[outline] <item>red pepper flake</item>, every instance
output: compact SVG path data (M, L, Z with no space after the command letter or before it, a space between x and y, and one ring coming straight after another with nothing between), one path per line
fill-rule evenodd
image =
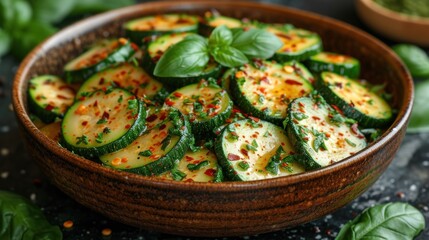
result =
M240 149L240 151L243 155L248 156L248 151L245 149Z
M240 160L240 156L230 153L228 153L227 158L227 159L231 161L235 161Z
M209 169L208 169L203 173L206 175L211 177L214 176L215 172L216 174L216 170L211 168Z
M333 108L342 115L344 115L343 111L337 106L336 105L332 105Z
M285 83L292 85L299 85L300 86L304 84L302 83L292 79L287 79L286 78Z
M343 88L343 84L340 82L335 82L335 86L341 89Z
M45 110L50 111L52 111L54 108L55 107L49 104L45 107Z
M67 97L59 94L58 93L57 98L65 100L70 99Z
M189 162L194 160L194 158L189 156L185 156L186 161L188 161Z
M359 124L355 123L351 125L351 129L354 134L357 135L359 134L358 125Z
M110 115L108 112L104 111L102 117L102 118L107 119L109 119Z
M270 82L267 76L263 76L260 80L262 81L260 82L266 82L264 83L270 84Z
M313 120L317 120L315 121L320 120L320 118L316 116L312 116Z
M165 103L169 106L173 106L175 103L168 98L165 100Z
M106 80L102 77L102 79L101 77L98 84L100 85L103 85L105 81Z
M156 114L154 114L150 115L150 116L146 118L146 122L153 122L154 121L158 118Z
M133 49L134 50L137 52L139 49L139 48L135 43L131 43L131 46Z
M260 120L261 119L251 116L249 116L250 119L255 122L259 122Z
M183 94L179 92L174 92L173 94L174 96L179 98L183 96Z
M80 124L82 124L82 126L86 126L88 123L88 121L84 121Z
M159 129L160 130L162 130L166 128L166 124L164 124L160 126Z
M128 129L132 126L129 124L128 124L124 127L127 129Z

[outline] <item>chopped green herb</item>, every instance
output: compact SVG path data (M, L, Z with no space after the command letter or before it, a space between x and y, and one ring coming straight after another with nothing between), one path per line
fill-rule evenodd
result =
M346 143L353 147L357 147L355 146L357 145L350 140L346 138L345 137L345 141L348 142Z
M90 144L89 143L89 140L87 136L85 135L80 136L82 137L76 137L77 141L76 144L78 145L82 143L86 145Z
M103 141L102 136L103 138L103 133L98 133L96 138L96 142L98 143L102 143Z
M176 181L180 181L182 180L187 176L186 173L185 173L181 171L176 168L173 168L171 171L171 175L174 180Z
M237 78L237 83L241 86L243 86L246 80L244 79L246 78L239 78L238 80Z
M117 102L118 100L118 103L122 103L123 99L123 95L122 95L118 98Z
M249 144L247 144L245 145L247 150L252 151L257 151L257 148Z
M303 113L299 112L294 112L293 115L294 118L300 121L301 120L306 119L309 117Z
M265 100L265 99L264 95L260 94L258 96L258 102L261 104L263 104Z
M110 93L114 90L114 86L107 86L105 92L105 94L109 94Z
M107 123L107 119L106 118L102 118L98 120L96 124L102 124Z
M281 146L280 145L276 151L275 155L272 156L269 160L265 168L265 170L272 174L273 175L277 175L279 170L279 166L281 162L281 155L285 153L285 152Z
M268 131L266 131L263 136L264 137L268 137L272 134Z
M188 164L187 167L190 171L200 170L202 167L207 166L209 165L209 161L208 160L204 160L197 164Z
M250 167L248 162L244 161L241 161L237 164L238 166L241 170L245 171Z
M132 110L132 114L134 115L138 113L138 107L139 109L138 100L136 99L132 99L134 100L128 100L128 108L126 109L130 109Z
M111 132L110 128L106 127L103 129L103 133L106 134Z
M166 138L163 139L161 143L162 143L161 150L165 151L165 150L171 142L172 137L171 136L169 133Z
M325 145L325 141L327 137L326 136L324 133L319 132L315 129L313 129L312 132L315 137L314 141L313 142L313 148L317 153L319 149L326 150L327 150L327 146Z
M150 157L152 154L153 153L149 150L144 150L146 151L142 151L138 153L138 155L146 157Z

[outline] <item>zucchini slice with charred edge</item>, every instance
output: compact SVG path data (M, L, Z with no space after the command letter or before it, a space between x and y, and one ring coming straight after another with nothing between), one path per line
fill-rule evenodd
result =
M229 116L230 116L233 104L225 90L224 90L215 84L203 80L198 83L186 86L175 91L168 96L165 101L165 105L177 108L184 114L188 116L192 129L193 134L197 137L201 137L211 133L213 129L222 125Z
M298 74L290 65L284 65L273 62L263 61L257 64L246 64L237 70L232 79L230 85L233 98L238 107L248 114L271 122L280 126L286 115L286 111L289 103L294 99L303 96L308 95L313 89L312 85Z
M157 63L164 53L170 47L186 38L186 37L195 34L193 33L174 33L172 34L164 35L149 43L146 54L144 56L142 63L143 68L148 72L153 75L153 72ZM200 75L184 77L162 77L154 76L154 78L161 82L173 90L191 84L196 83L202 79L206 80L210 78L218 78L222 71L222 66L214 61L210 61Z
M101 156L100 159L105 165L115 169L139 174L148 176L161 174L173 168L175 159L181 159L188 149L190 140L189 124L185 117L177 109L171 108L165 108L159 111L160 117L166 115L165 119L161 121L155 126L144 133L128 146L118 151Z
M56 76L50 75L43 75L34 78L29 81L28 94L28 102L30 110L37 116L45 123L50 123L54 121L57 117L62 117L67 110L69 106L73 104L75 96L75 92L73 88L72 88L60 78Z
M88 50L66 64L64 68L65 76L66 81L70 83L82 82L94 74L107 68L112 65L122 62L125 62L132 57L138 48L135 44L124 38L119 38L121 39L104 40L97 43Z
M308 169L314 169L332 164L352 155L366 147L366 140L363 134L359 130L356 123L350 125L342 115L329 106L321 96L313 93L313 97L304 97L298 98L291 102L288 111L287 133L290 140L297 152L305 157L300 159L303 165Z
M316 73L327 71L333 72L351 78L355 79L359 77L360 71L360 62L356 59L350 56L340 54L336 53L326 52L322 52L317 54L310 57L306 62L306 63L310 70Z
M304 60L322 51L322 42L318 34L303 29L295 28L282 28L275 25L270 25L264 29L274 34L282 41L284 45L277 51L273 57L276 60L280 62L285 62L293 60L300 61Z
M221 169L217 162L217 158L213 151L207 148L203 147L195 152L188 151L182 159L175 161L175 166L170 171L158 176L158 177L162 179L166 179L178 181L191 182L221 182L223 179L223 174Z
M61 145L73 152L84 157L93 158L108 153L113 152L125 147L138 137L145 128L146 109L144 107L143 103L132 94L124 89L115 88L105 92L100 90L95 92L72 105L66 113L62 123L62 134Z
M140 98L146 98L163 101L168 94L167 90L163 86L162 84L155 80L141 68L130 63L126 62L114 67L108 68L95 74L83 83L76 95L78 99L87 95L91 92L98 90L106 90L113 87L124 88Z
M320 78L317 82L317 86L321 95L325 98L327 102L338 107L347 117L352 118L358 121L360 126L371 128L379 128L386 127L393 119L393 114L390 106L382 97L371 91L357 81L331 72L322 72Z
M172 33L187 32L197 32L199 22L197 17L195 16L183 14L164 14L162 15L147 16L142 18L136 19L126 22L123 26L126 36L130 38L134 42L138 44L143 44L147 37L155 36L160 35Z
M215 146L215 152L224 171L232 180L240 181L244 181L265 179L289 175L304 172L304 168L297 161L298 157L289 141L285 131L281 128L268 122L260 120L256 121L246 119L232 123L225 127L221 135L216 139Z

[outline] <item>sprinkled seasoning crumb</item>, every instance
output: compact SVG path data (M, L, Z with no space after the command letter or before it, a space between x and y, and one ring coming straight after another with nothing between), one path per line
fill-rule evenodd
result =
M109 228L104 228L101 232L103 236L110 236L112 234L112 230Z
M68 220L64 222L63 225L64 228L69 229L73 227L74 223L73 221L69 220Z

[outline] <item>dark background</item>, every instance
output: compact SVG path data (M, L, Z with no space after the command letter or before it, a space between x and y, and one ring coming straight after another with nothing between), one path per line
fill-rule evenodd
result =
M153 232L126 226L95 213L78 204L53 186L41 173L26 151L20 138L11 105L11 91L13 78L19 64L18 60L10 56L6 56L0 60L0 190L8 190L20 194L30 199L42 209L50 222L61 226L65 220L72 220L75 226L70 230L63 229L64 239L145 239L194 239L192 238L180 237ZM245 239L334 239L342 225L356 216L366 208L376 204L396 201L407 202L419 209L425 216L426 224L429 224L429 133L407 134L403 143L393 162L385 173L370 189L357 199L339 210L320 219L291 229L255 236L241 237ZM396 43L379 36L370 30L360 21L355 12L353 0L273 0L260 2L273 3L309 11L332 17L356 26L376 36L389 45ZM105 228L112 228L112 235L108 237L102 237L101 231ZM417 239L429 239L429 226Z

